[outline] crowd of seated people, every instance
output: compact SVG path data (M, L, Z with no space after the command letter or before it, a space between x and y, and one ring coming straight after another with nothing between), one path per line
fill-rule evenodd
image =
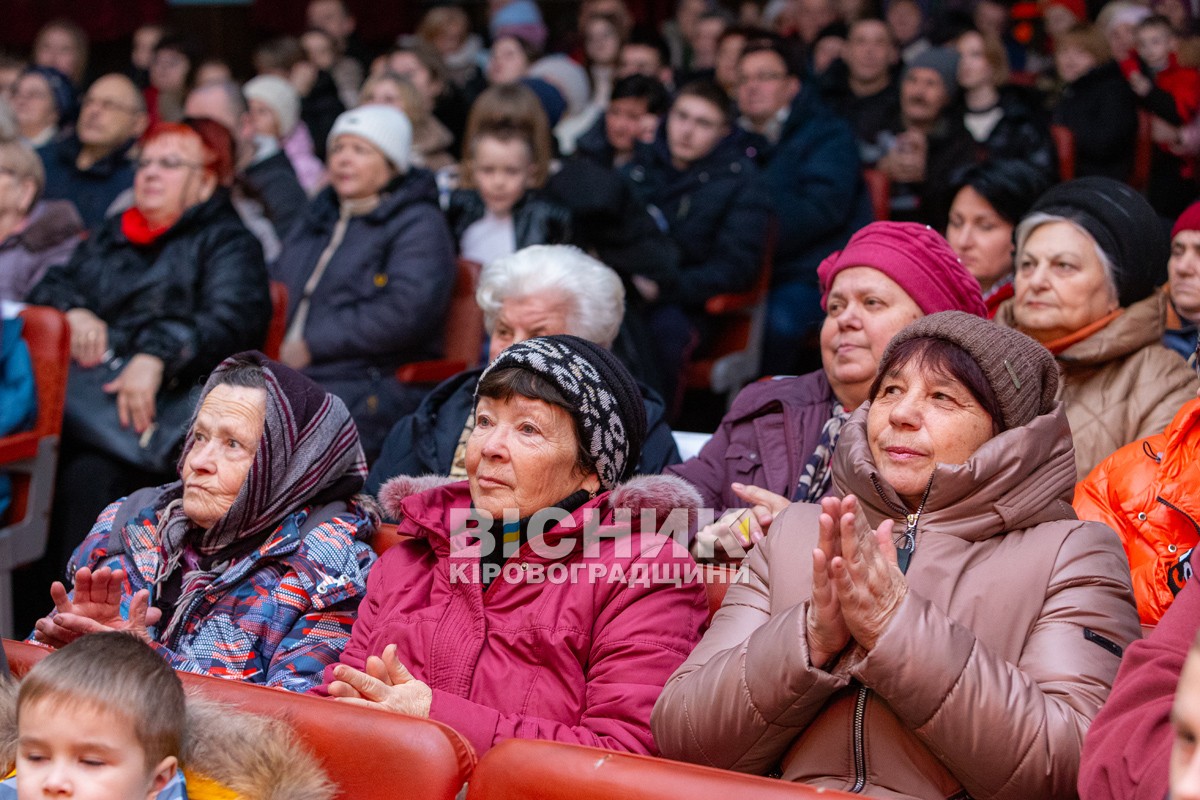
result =
M388 47L371 50L344 0L309 0L289 35L256 42L251 75L209 56L190 32L155 23L139 27L126 69L90 72L86 32L67 19L48 23L25 53L0 58L0 437L33 425L32 365L16 318L24 305L56 308L70 330L65 406L46 556L15 574L18 633L59 657L28 684L61 679L92 693L70 655L120 640L130 661L168 667L447 724L481 754L507 739L544 739L645 754L862 794L911 797L1200 797L1200 663L1192 553L1200 539L1200 48L1186 4L1044 2L1032 21L991 0L931 13L921 1L679 2L661 27L637 0L585 0L561 39L535 0L495 0L486 11L438 5ZM725 413L703 414L692 366L724 337L731 317L746 322L755 381L733 387ZM138 775L138 796L177 798L186 781L166 749ZM709 609L703 581L719 574L734 585ZM703 444L687 449L679 425L700 425ZM0 464L0 526L13 490ZM36 762L16 759L16 780L40 775Z

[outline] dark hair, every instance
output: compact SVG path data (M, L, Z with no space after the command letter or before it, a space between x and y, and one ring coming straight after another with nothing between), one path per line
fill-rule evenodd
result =
M721 87L711 80L696 80L687 84L679 90L672 104L681 98L687 96L697 97L713 105L719 110L726 125L730 125L734 118L734 110L732 102L728 95Z
M232 357L219 369L217 385L226 385L236 387L266 390L267 386L264 371L261 365L240 354Z
M800 77L804 74L803 60L793 46L789 46L776 36L772 36L768 38L761 38L752 41L748 40L739 58L739 63L751 54L766 52L773 53L781 59L789 76Z
M660 66L669 66L671 61L669 47L664 38L651 28L639 26L634 28L622 46L634 45L651 48L657 51L660 59Z
M196 73L204 57L204 52L199 40L192 35L180 32L170 32L164 34L157 43L154 49L155 53L168 50L182 54L188 61L188 69L185 86L189 88L193 86Z
M1044 172L1023 161L1012 159L992 159L966 168L952 182L952 199L961 189L969 186L982 196L1004 220L1015 226L1027 213L1039 196L1051 187L1051 182Z
M577 441L576 465L584 474L596 471L595 461L589 451L580 416L556 387L540 375L520 367L504 367L487 372L476 388L476 397L502 401L507 401L517 396L541 401L564 409L571 417Z
M22 711L37 703L49 702L57 709L81 706L125 719L133 727L136 740L145 753L147 770L151 769L168 756L179 756L183 743L185 720L185 695L180 679L163 658L146 644L130 633L114 631L86 635L51 653L32 667L21 683L17 703L18 725Z
M1163 27L1174 36L1176 32L1171 22L1165 15L1159 14L1154 14L1147 17L1138 23L1136 27L1137 31L1155 27Z
M965 386L974 399L991 418L994 434L1004 430L1003 412L997 397L983 370L970 354L951 341L929 337L920 337L906 340L889 350L880 364L875 378L870 388L869 396L873 402L877 397L884 379L911 363L925 371L935 373L954 380Z
M632 98L646 101L647 112L659 116L665 113L670 103L670 97L662 83L656 79L644 75L636 74L619 79L613 87L609 101Z
M264 42L254 49L252 59L254 67L260 73L278 70L286 73L306 58L300 42L295 37L287 36L281 36Z

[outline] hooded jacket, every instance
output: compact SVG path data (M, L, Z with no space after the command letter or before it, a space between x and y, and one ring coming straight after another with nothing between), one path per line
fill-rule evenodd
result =
M186 613L183 621L169 641L158 641L158 629L151 628L152 645L176 670L238 680L302 692L319 682L322 669L336 662L348 638L366 587L367 573L376 558L368 542L375 525L370 513L356 504L346 505L302 508L285 518L257 549L231 563ZM67 573L73 576L80 567L124 569L126 574L122 592L122 614L127 616L131 597L142 588L151 591L151 603L155 603L154 582L165 555L157 537L158 518L151 505L130 517L115 536L112 527L122 500L107 507L69 562ZM325 520L307 530L306 522L309 518Z
M49 267L67 262L86 233L79 215L72 204L66 201L39 201L29 212L25 227L0 242L0 300L22 301L30 289L38 282Z
M759 487L788 498L792 497L804 468L819 442L823 427L830 417L835 398L823 370L797 377L781 377L750 384L739 393L713 436L695 457L666 469L667 473L683 478L697 488L706 504L718 516L728 509L745 507L747 503L731 491L730 484L735 481Z
M192 382L209 373L224 357L262 345L272 312L267 276L259 243L241 222L225 189L218 189L211 198L188 209L170 229L146 246L132 245L122 230L120 215L110 218L77 248L67 264L50 268L26 297L28 303L53 306L64 312L73 308L87 308L107 323L110 347L117 356L127 358L139 352L155 356L164 361L164 387L177 378L180 383Z
M680 278L677 284L665 286L659 300L694 308L702 307L707 299L718 294L750 290L760 269L769 216L769 201L756 176L756 169L735 136L727 136L707 155L678 171L673 165L663 125L654 144L638 146L634 161L622 169L635 191L673 241L679 253Z
M937 465L906 576L909 590L873 650L849 649L825 671L809 664L805 625L812 586L812 551L817 542L819 506L794 503L775 520L769 536L752 551L700 645L667 684L651 718L656 742L666 756L753 774L780 770L784 779L875 796L905 798L1072 798L1084 734L1111 687L1123 648L1140 634L1125 559L1114 533L1100 524L1077 521L1068 503L1075 480L1070 431L1061 405L1026 426L1005 431L983 444L963 465ZM861 504L860 534L898 516L900 497L877 477L867 439L865 406L847 422L834 455L834 479L838 495L855 494Z
M1184 405L1164 432L1130 443L1109 456L1077 486L1073 505L1080 518L1104 523L1118 533L1129 559L1141 623L1154 626L1185 585L1192 571L1191 559L1195 545L1200 541L1200 400L1193 400Z
M372 466L364 491L374 495L390 477L401 475L448 474L453 466L454 456L467 420L474 411L475 393L483 368L463 372L439 384L424 397L416 411L402 418L393 426L384 443L382 453ZM656 475L669 465L678 463L679 455L670 428L665 419L665 404L652 389L639 385L647 414L647 432L635 474Z
M472 505L467 481L419 491L429 483L402 477L389 482L381 495L386 512L400 521L399 533L413 537L390 547L372 573L365 602L341 662L362 671L366 658L394 642L400 662L433 690L430 718L454 727L481 754L505 738L545 739L640 753L655 753L649 729L649 714L664 681L696 644L708 612L704 589L688 569L695 567L685 549L659 533L639 530L642 514L633 511L632 526L617 521L615 509L657 509L695 508L698 498L680 480L663 477L641 477L596 496L543 535L527 542L505 563L504 572L484 589L480 583L480 545L464 546L461 535L450 538L452 519ZM598 545L585 544L588 518L600 523ZM327 693L332 667L318 693Z
M1180 356L1162 345L1164 310L1162 292L1132 304L1103 329L1055 354L1061 373L1059 399L1064 402L1074 441L1079 478L1086 476L1106 457L1131 441L1161 432L1168 426L1178 409L1195 396L1198 382L1196 375ZM995 322L1015 329L1014 300L1000 305Z

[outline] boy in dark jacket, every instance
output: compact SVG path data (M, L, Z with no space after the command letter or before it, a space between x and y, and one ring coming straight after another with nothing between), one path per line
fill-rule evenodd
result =
M671 404L688 357L705 335L704 303L714 295L751 289L760 268L769 212L768 200L756 181L756 168L732 133L732 103L717 85L707 81L690 83L680 91L654 144L640 147L635 160L624 171L642 200L674 242L680 254L680 280L673 287L664 287L646 316L653 335L666 401Z

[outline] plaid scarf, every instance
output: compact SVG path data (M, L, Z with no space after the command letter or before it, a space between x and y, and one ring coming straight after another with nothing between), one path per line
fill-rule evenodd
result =
M792 498L792 502L806 502L817 503L828 492L832 476L831 464L833 453L843 425L851 415L839 402L834 402L831 415L823 426L818 444L803 470Z
M343 402L303 375L254 351L237 357L255 361L263 369L267 392L264 428L250 470L234 502L222 518L208 530L198 529L182 511L182 481L169 485L159 498L163 508L158 537L165 556L155 579L156 596L181 564L184 571L181 593L160 641L170 641L193 601L237 559L263 544L284 518L304 506L322 504L351 497L362 488L367 467L354 422ZM228 359L213 372L203 390L201 401L221 380L221 372L233 359ZM190 429L179 462L180 473L195 439Z

